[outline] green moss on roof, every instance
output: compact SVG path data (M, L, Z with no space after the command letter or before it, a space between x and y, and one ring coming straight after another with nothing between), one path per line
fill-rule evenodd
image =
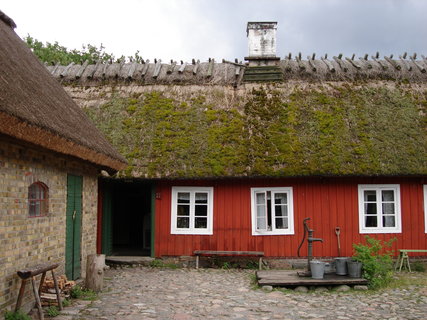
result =
M129 98L115 96L99 108L86 109L90 116L111 141L129 161L129 167L119 175L152 178L186 178L244 176L360 175L400 175L427 174L427 92L417 92L398 87L388 88L382 87L342 85L329 88L320 87L304 89L284 90L279 87L259 87L239 97L234 105L224 106L220 98L217 104L212 97L205 97L202 90L198 95L183 95L172 97L156 91Z

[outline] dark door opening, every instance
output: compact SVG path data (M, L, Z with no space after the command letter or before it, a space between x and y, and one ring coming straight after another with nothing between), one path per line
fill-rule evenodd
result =
M108 255L121 256L151 256L151 214L152 184L135 180L112 180L109 179L102 182L103 189L102 240L102 252Z

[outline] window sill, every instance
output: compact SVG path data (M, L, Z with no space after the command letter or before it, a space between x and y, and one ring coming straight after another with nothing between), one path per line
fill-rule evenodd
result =
M252 234L254 236L267 236L284 235L294 235L294 231L289 230L283 231L279 231L275 230L277 231L263 231L265 232L257 231L253 231Z
M403 232L399 229L387 229L383 228L381 229L365 229L359 230L359 233L362 234L378 234L395 233L401 233Z
M171 231L171 234L182 235L213 235L213 232L210 230L205 230L207 229L201 230L193 230L195 229L183 230L176 229Z

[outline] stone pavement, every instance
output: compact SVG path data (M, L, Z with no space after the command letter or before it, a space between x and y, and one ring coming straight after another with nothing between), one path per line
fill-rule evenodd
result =
M106 272L105 290L95 302L79 302L74 306L65 309L65 314L55 318L59 320L96 319L173 319L178 320L201 319L374 319L427 319L427 287L418 285L376 292L361 292L355 291L343 293L335 292L316 292L302 293L287 291L254 289L251 283L255 270L189 269L164 269L143 267L139 268L111 269ZM425 273L416 276L426 277Z

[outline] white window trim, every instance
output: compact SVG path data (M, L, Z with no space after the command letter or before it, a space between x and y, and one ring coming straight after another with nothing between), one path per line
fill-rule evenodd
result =
M213 235L213 187L189 187L173 186L172 189L171 214L171 234L176 234L199 235ZM177 196L178 192L187 192L194 193L199 191L202 192L207 192L208 194L207 224L207 228L177 228ZM193 218L194 221L194 210L190 208L190 222Z
M400 190L400 184L367 184L365 185L358 185L358 191L359 213L359 233L364 234L371 234L394 233L401 233L402 226L401 223L401 213ZM383 190L394 190L395 196L396 223L396 227L364 227L364 196L363 192L366 190L376 190L374 191ZM382 213L380 213L378 221L382 221Z
M251 188L251 213L252 231L252 235L256 236L263 235L294 235L294 222L293 199L293 191L292 187L266 187L264 188ZM284 192L288 194L288 229L279 229L268 231L261 231L256 229L256 200L255 193L261 191L272 191L276 193L279 192Z
M425 233L427 233L427 185L424 185L423 190L424 188L424 217L425 219L424 218L425 229Z

